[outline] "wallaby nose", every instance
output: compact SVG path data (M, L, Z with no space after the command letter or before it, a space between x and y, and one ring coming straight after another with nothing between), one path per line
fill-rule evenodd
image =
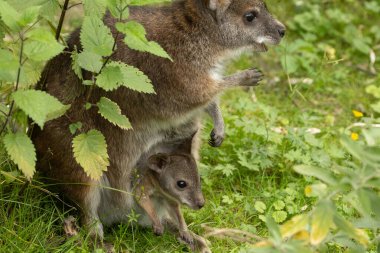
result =
M280 28L278 31L280 36L281 36L282 39L284 37L286 33L286 29L284 28Z
M200 210L203 206L204 208L205 202L205 200L203 199L201 199L197 201L197 206Z

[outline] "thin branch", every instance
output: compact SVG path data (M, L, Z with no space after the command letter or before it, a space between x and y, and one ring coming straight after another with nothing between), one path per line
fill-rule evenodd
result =
M65 2L62 8L62 10L60 18L57 29L55 37L57 41L59 40L61 31L62 29L63 23L65 18L66 12L68 8L69 0L65 0Z
M21 46L19 58L19 65L18 69L16 82L16 86L14 91L17 91L19 86L21 73L22 66L23 62L22 63L24 45L24 41L23 34L20 34L21 44ZM14 107L14 99L11 103L9 111L5 121L0 132L0 137L4 131L5 130L8 123Z

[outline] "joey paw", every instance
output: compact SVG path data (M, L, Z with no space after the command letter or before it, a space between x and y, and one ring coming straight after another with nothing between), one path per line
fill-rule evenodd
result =
M194 239L192 235L189 231L181 231L180 234L180 238L185 242L190 245L193 245L194 243Z
M249 69L242 72L241 73L242 77L242 81L241 85L246 86L256 86L258 85L260 81L262 81L264 76L262 72L258 69L254 68L253 69Z
M163 235L164 229L164 228L161 224L159 225L153 225L153 231L155 235L159 236Z
M214 128L210 134L210 136L209 145L213 147L220 147L224 140L224 133L218 133Z

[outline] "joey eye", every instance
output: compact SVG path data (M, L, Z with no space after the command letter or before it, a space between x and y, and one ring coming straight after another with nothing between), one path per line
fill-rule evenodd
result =
M186 182L181 180L182 181L177 181L177 186L180 188L184 188L188 185L187 184Z
M245 20L248 22L253 22L257 17L257 13L256 11L252 11L247 13L244 15Z

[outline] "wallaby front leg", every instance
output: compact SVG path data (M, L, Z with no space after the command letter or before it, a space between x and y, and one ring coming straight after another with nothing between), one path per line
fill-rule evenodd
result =
M151 220L153 224L153 230L156 235L162 235L164 231L164 228L160 221L154 208L154 207L153 203L149 197L145 196L143 196L138 202L139 204L145 211Z
M185 220L178 204L173 204L172 207L172 211L173 211L176 218L177 219L178 227L179 234L181 239L187 243L192 249L193 247L194 240L190 231L189 231Z
M261 71L255 68L251 69L249 69L223 78L222 85L226 88L228 88L236 86L257 86L259 82L263 79L263 75Z
M220 110L219 103L216 99L215 101L211 102L206 109L207 113L209 114L213 121L213 129L211 133L210 132L210 137L209 144L213 147L217 147L221 146L225 136L224 128L225 128L222 114Z

